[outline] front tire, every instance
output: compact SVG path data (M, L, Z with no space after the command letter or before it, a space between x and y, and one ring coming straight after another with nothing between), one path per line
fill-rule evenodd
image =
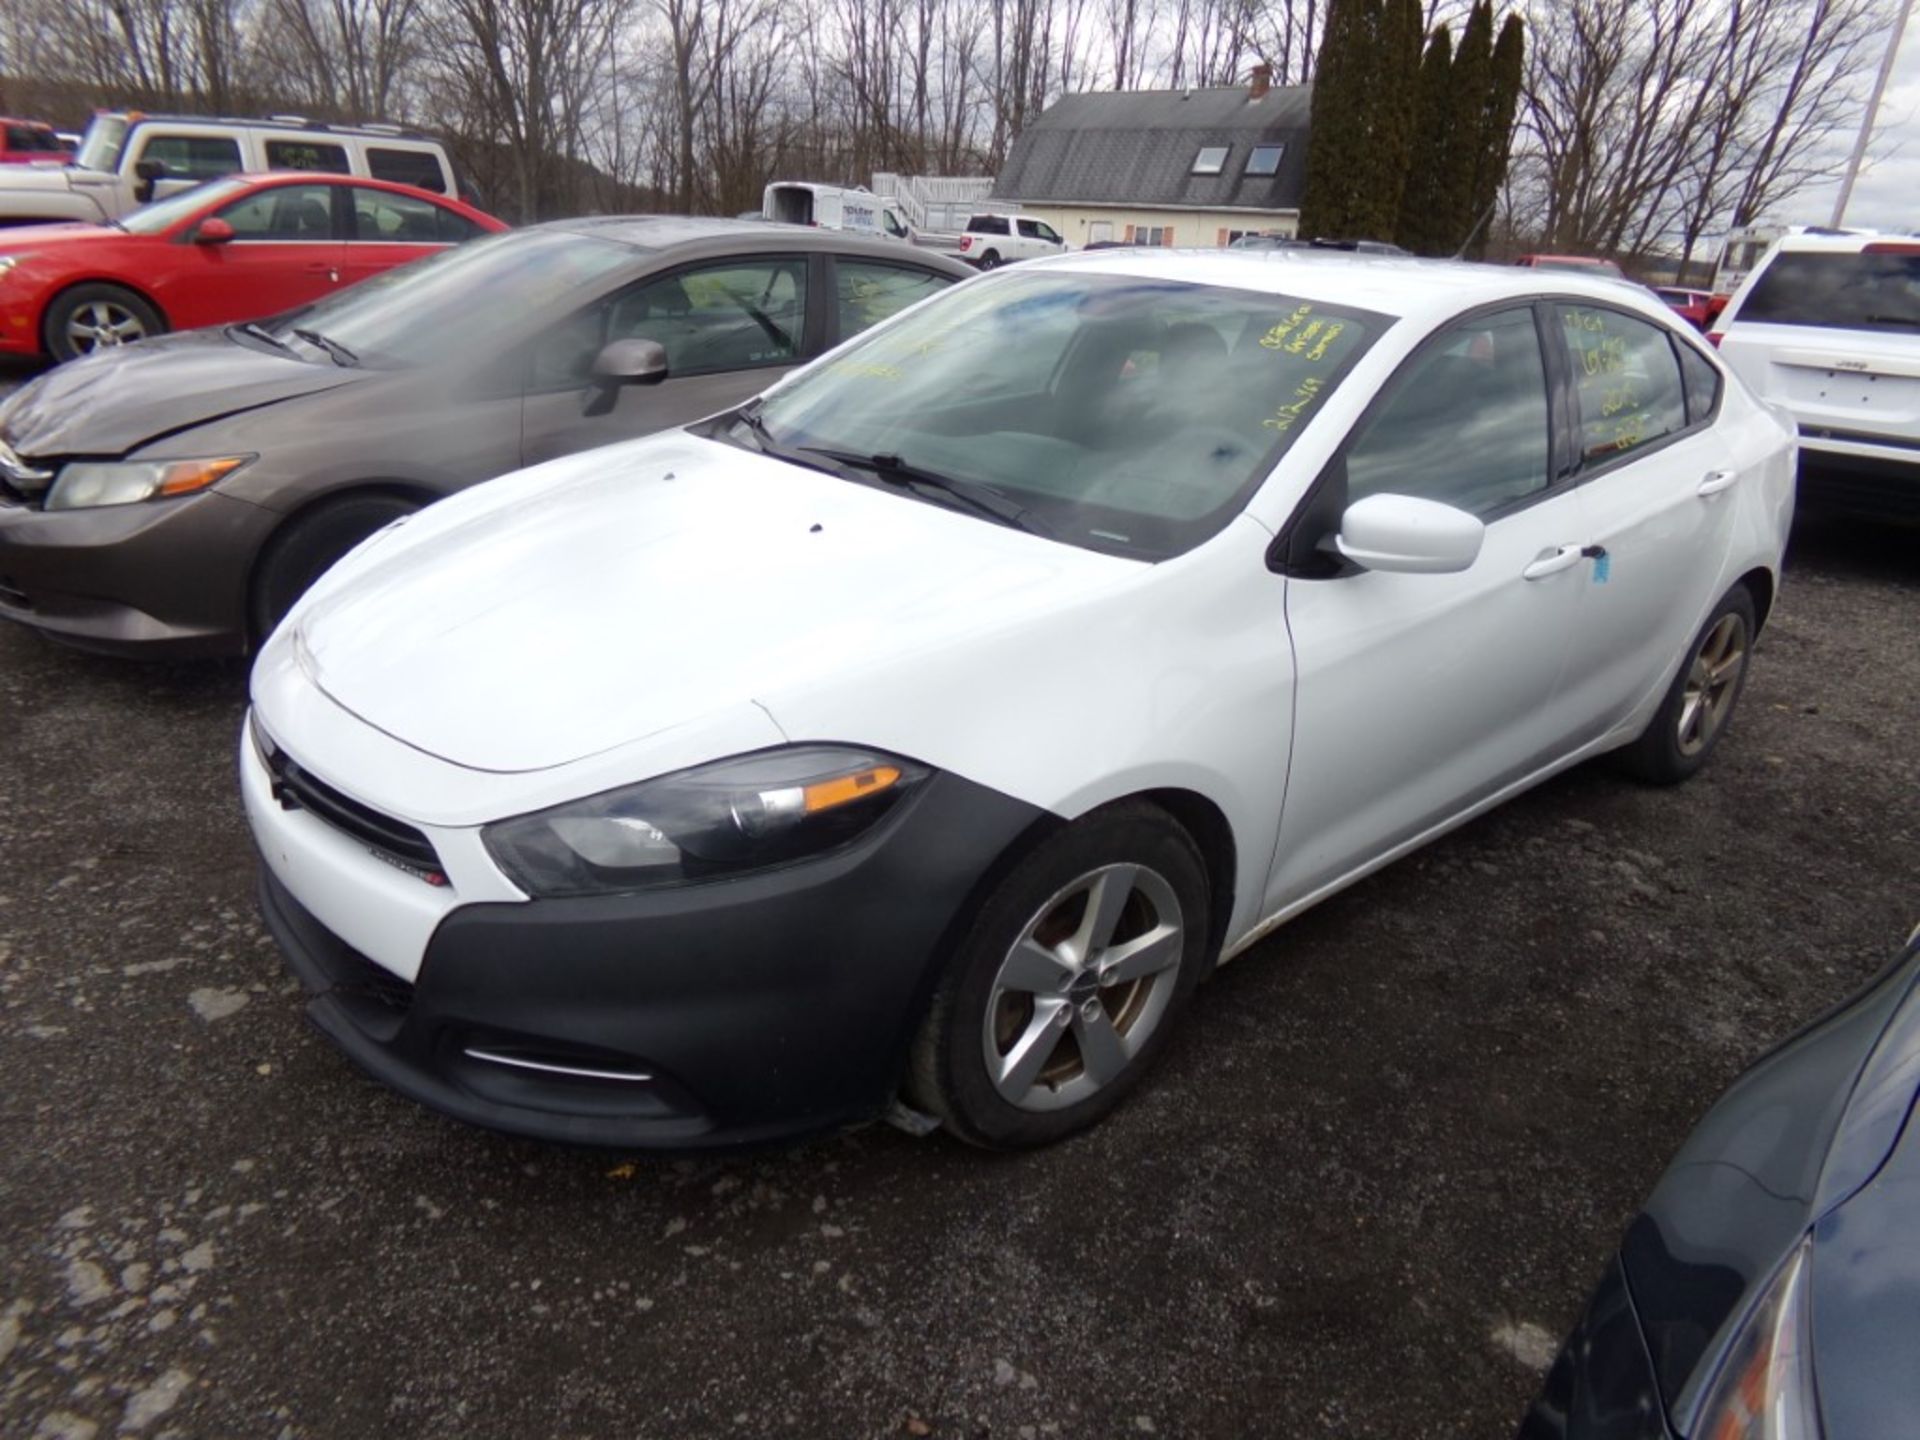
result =
M986 901L941 986L914 1045L908 1084L909 1098L963 1141L990 1148L1022 1148L1051 1143L1092 1125L1119 1104L1155 1062L1205 967L1210 933L1206 864L1190 835L1156 806L1128 801L1096 812L1046 840L999 884Z
M398 496L383 494L360 494L326 502L298 516L272 537L257 564L250 595L249 616L252 643L258 647L313 582L359 543L392 522L418 509L417 503Z
M1725 729L1744 685L1757 626L1752 596L1744 586L1736 586L1722 599L1699 632L1658 711L1642 736L1619 754L1622 765L1630 773L1650 784L1673 785L1686 780L1701 768Z
M55 297L43 321L42 344L58 363L103 349L116 348L166 331L165 319L149 302L125 287L104 283L77 285Z

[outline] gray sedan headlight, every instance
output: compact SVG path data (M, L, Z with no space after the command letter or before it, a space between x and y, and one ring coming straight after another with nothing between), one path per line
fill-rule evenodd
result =
M1809 1242L1804 1242L1769 1285L1726 1354L1692 1434L1716 1440L1818 1440L1822 1433L1817 1407L1809 1317Z
M604 894L719 878L785 863L839 846L867 830L929 776L926 768L885 753L840 746L809 745L760 752L669 775L486 827L482 837L493 858L520 887L533 896Z
M147 462L75 462L62 467L44 503L47 510L79 509L136 503L147 500L189 494L205 489L255 458L252 454L211 458Z

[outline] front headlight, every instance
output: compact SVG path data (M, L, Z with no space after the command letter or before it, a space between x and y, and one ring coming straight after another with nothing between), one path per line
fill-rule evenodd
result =
M1729 1349L1691 1433L1701 1440L1819 1440L1821 1427L1818 1414L1809 1319L1809 1240L1799 1249L1770 1284Z
M62 467L45 501L46 510L89 508L135 503L149 499L183 495L202 490L248 463L255 456L243 455L212 458L148 462L75 462Z
M930 774L925 768L884 753L839 746L807 745L757 753L690 769L489 826L482 837L495 862L528 894L541 897L613 893L718 878L789 862L833 848L867 830Z

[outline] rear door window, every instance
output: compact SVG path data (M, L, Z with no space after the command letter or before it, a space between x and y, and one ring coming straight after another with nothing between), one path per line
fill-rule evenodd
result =
M373 178L410 185L434 193L446 193L447 187L439 156L427 151L374 146L368 146L366 152L369 171Z
M207 179L239 171L243 168L240 148L236 139L219 136L197 136L151 133L146 136L139 160L160 163L166 179Z
M1712 364L1686 343L1676 342L1675 347L1679 355L1686 400L1688 422L1693 425L1704 421L1712 415L1719 401L1721 385L1720 373Z
M343 146L302 139L294 140L270 139L265 144L267 168L342 174L350 173L348 154Z
M1920 332L1920 246L1869 247L1858 253L1780 252L1760 275L1737 314L1736 321L1911 333Z
M1688 427L1688 404L1678 361L1667 333L1657 325L1602 306L1555 306L1571 369L1579 415L1579 449L1582 463L1591 467L1647 447Z
M479 233L479 228L452 211L415 196L361 186L352 187L354 226L351 238L360 243L421 244L457 244Z

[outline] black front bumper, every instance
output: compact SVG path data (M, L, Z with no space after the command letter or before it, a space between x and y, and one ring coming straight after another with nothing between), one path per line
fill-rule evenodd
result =
M268 926L311 995L309 1017L364 1070L406 1096L463 1121L541 1140L624 1148L682 1150L789 1140L874 1117L888 1104L938 973L1004 856L1049 819L1044 811L949 775L938 775L874 833L829 856L739 879L630 895L467 906L449 913L430 940L416 983L409 986L354 952L324 927L261 865L261 906Z
M1534 1404L1520 1427L1518 1440L1671 1440L1653 1368L1619 1257L1612 1257L1583 1317L1561 1349Z

